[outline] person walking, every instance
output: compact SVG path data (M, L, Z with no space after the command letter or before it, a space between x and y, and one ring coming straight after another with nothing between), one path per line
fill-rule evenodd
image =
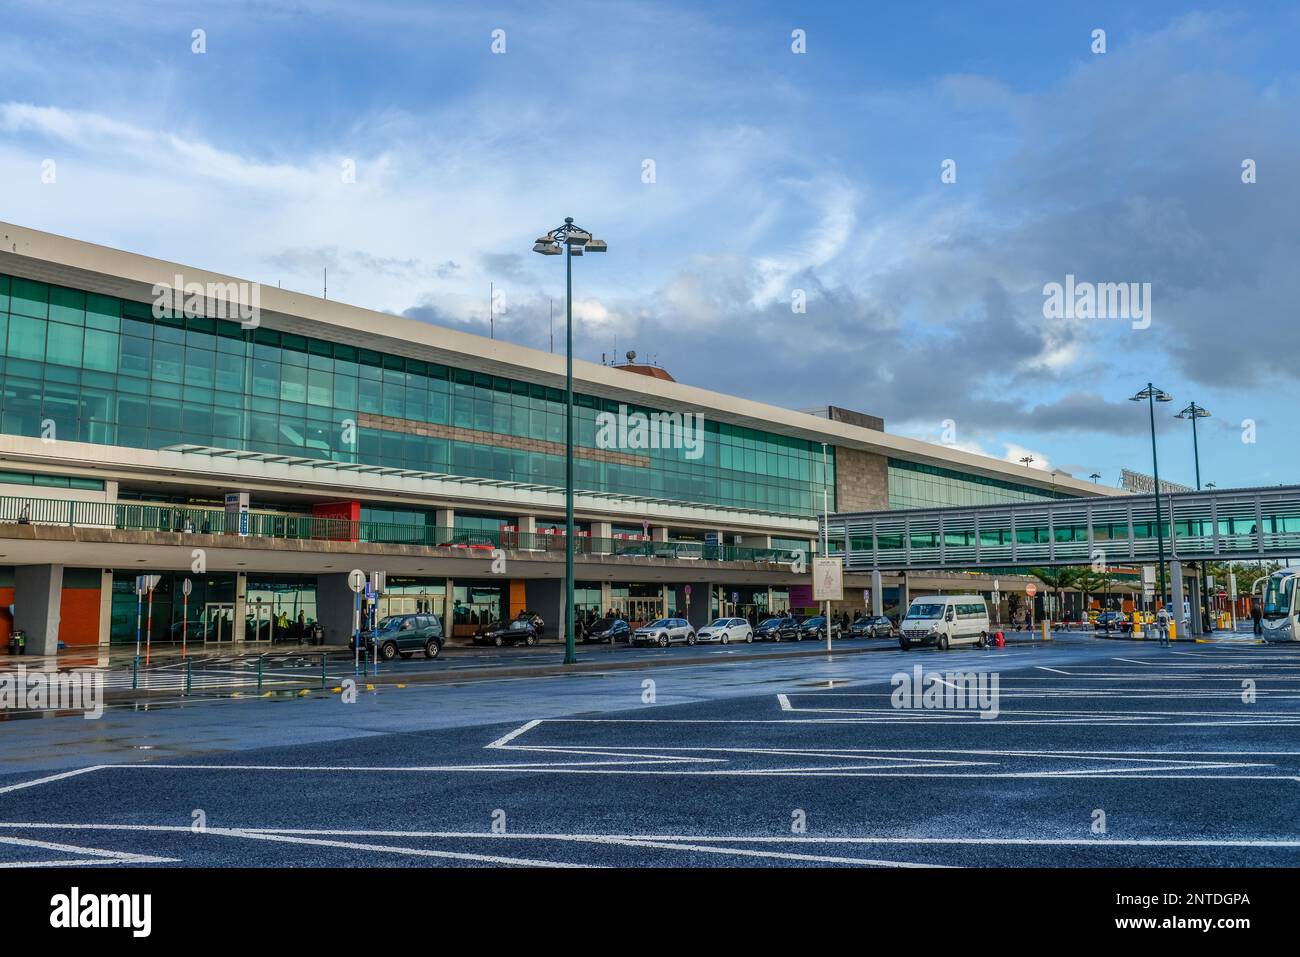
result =
M1253 634L1260 637L1263 634L1262 621L1262 610L1258 601L1252 599L1251 608L1251 616L1253 624Z

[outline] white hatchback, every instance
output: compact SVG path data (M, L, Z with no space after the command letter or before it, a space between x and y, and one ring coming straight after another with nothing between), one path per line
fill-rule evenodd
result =
M750 643L754 640L752 625L745 619L741 618L719 618L697 632L697 640L701 642L718 642L725 644L735 641Z

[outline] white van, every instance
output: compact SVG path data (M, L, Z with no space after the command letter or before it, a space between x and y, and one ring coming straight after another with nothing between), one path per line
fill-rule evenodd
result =
M933 595L913 598L900 625L900 647L905 651L913 646L935 644L941 651L956 645L969 644L984 648L989 642L990 624L988 610L983 598L978 595Z

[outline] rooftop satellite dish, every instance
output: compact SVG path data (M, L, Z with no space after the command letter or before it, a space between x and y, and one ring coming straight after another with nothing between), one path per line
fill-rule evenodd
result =
M626 359L629 364L634 363L637 355L635 351L628 351L626 354Z

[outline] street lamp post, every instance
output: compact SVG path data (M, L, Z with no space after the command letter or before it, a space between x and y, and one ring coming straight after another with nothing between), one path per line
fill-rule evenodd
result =
M572 276L572 259L574 255L582 256L584 251L604 253L608 248L604 241L593 239L590 233L575 225L572 217L566 217L563 225L550 231L536 240L533 251L543 255L558 255L564 252L566 260L566 373L565 396L566 439L565 470L565 589L563 617L565 636L565 664L576 664L574 590L574 438L573 413Z
M1148 400L1149 407L1154 480L1155 520L1157 536L1160 601L1165 601L1167 581L1163 545L1163 525L1154 414L1154 402L1172 402L1172 396L1148 382L1147 387L1129 399L1133 401Z
M1196 485L1198 491L1202 489L1199 467L1199 448L1196 423L1197 419L1211 416L1210 412L1193 401L1183 410L1176 414L1177 419L1191 419L1193 436ZM1203 621L1210 621L1210 598L1208 594L1208 579L1206 574L1205 563L1201 562L1200 572Z

